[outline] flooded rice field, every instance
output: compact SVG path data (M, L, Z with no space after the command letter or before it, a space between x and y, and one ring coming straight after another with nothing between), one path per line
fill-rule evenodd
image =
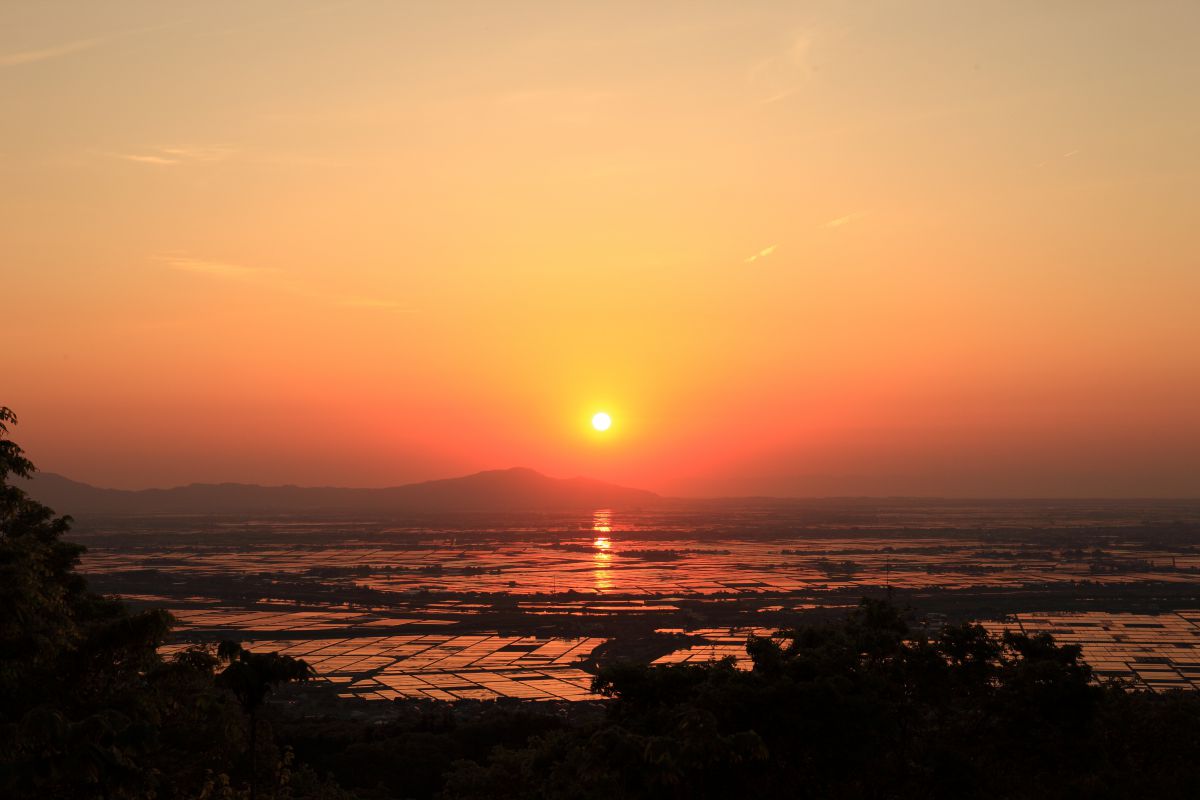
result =
M1101 679L1117 679L1157 691L1176 689L1200 689L1200 610L1193 609L1159 614L1085 613L1079 614L1019 614L1004 622L983 622L984 627L996 632L1006 629L1018 629L1028 634L1049 633L1061 644L1078 644L1082 649L1082 657Z
M137 604L167 607L178 620L169 649L228 638L307 659L339 697L369 700L514 698L586 701L596 664L624 658L666 664L744 656L745 638L813 620L843 615L863 597L892 597L922 626L966 620L1053 633L1059 641L1079 643L1097 673L1156 689L1197 687L1200 676L1200 508L1184 503L959 503L840 501L838 505L633 512L602 510L576 515L514 515L405 520L170 518L84 520L78 538L88 549L81 566L96 587Z
M984 620L980 624L994 634L1013 631L1029 634L1050 633L1059 644L1077 644L1082 648L1082 659L1091 666L1099 680L1120 680L1137 687L1158 691L1177 689L1200 689L1200 609L1157 614L1130 614L1107 612L1068 614L1039 613L1014 615L1004 620ZM751 666L745 647L748 636L771 636L776 632L770 628L728 630L710 629L691 631L706 643L678 650L655 659L653 663L691 663L733 658L743 669Z
M427 635L309 639L252 640L244 643L248 649L277 652L306 660L317 672L320 680L336 685L339 697L372 700L390 700L402 698L425 698L444 700L512 698L569 701L595 699L589 690L592 676L573 665L585 659L604 640L501 636L493 634L451 636L431 634ZM183 649L186 645L177 643L163 648L166 654Z

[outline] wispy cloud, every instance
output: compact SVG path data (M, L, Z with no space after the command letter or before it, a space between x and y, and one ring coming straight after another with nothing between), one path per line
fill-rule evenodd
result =
M372 309L394 313L416 313L415 309L390 299L356 295L331 294L295 281L284 270L273 267L263 267L199 258L181 254L160 255L156 260L173 270L207 276L212 278L255 285L276 293L329 303L340 307Z
M49 60L88 50L117 39L163 29L180 23L169 23L122 31L58 44L36 49L4 54L0 54L0 67L16 66Z
M794 87L785 89L774 94L759 101L759 105L766 105L778 102L787 98L795 94L799 90Z
M828 228L836 228L844 226L850 223L862 215L855 212L844 216L833 219L825 223L823 227Z
M758 260L771 256L777 249L778 245L772 244L756 253L745 259L745 263L752 263Z
M202 274L228 279L245 280L279 277L283 275L282 271L276 268L249 266L218 261L200 259L184 256L161 256L160 260L172 269L187 272Z
M1073 149L1064 153L1059 157L1062 159L1071 159L1081 154L1081 150L1077 149ZM1045 167L1056 159L1048 158L1039 162L1034 166L1037 168L1041 168Z
M112 153L112 157L139 163L158 165L172 165L180 162L176 159L168 158L163 156L135 154Z
M207 146L184 146L164 147L158 148L164 154L184 160L205 161L219 161L229 156L234 152L233 148L223 145L211 145Z
M170 166L190 162L216 162L226 158L236 152L233 148L222 145L212 145L208 146L167 146L151 148L147 153L106 153L107 156L133 162L158 166Z
M106 41L112 37L95 37L93 38L83 39L39 49L0 55L0 66L13 66L37 62L51 59L92 48Z
M793 36L789 44L780 50L751 64L747 72L747 81L755 91L766 92L757 102L761 105L769 105L790 97L799 91L798 85L808 80L813 73L811 55L814 39L811 32L802 32Z

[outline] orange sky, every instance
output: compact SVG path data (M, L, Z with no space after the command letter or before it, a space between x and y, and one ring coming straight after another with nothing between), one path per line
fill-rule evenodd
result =
M0 399L22 417L16 436L42 468L101 485L131 487L221 480L379 486L515 464L685 494L1197 495L1200 491L1200 102L1200 4L1083 3L399 3L355 2L29 3L0 10L0 239L3 243ZM615 426L600 436L588 424L595 410L611 412Z

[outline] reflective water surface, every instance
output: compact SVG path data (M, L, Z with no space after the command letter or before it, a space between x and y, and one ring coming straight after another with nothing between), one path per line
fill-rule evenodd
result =
M83 568L100 590L172 610L179 621L170 648L227 637L305 657L342 695L380 700L415 696L450 700L498 697L586 700L596 658L632 657L666 664L732 656L745 664L744 638L849 609L862 597L887 597L913 608L918 624L980 618L992 626L1051 631L1060 641L1079 642L1100 676L1125 678L1151 688L1194 687L1199 677L1200 583L1200 510L1186 502L937 503L902 501L826 501L813 506L627 512L600 508L585 514L476 515L416 520L170 518L93 521L82 526Z

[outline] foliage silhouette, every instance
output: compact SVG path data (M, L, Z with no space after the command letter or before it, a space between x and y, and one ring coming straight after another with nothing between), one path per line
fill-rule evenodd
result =
M10 480L31 477L35 468L8 434L17 417L6 407L0 409L0 610L0 796L8 798L151 798L241 796L247 779L236 763L247 745L238 703L258 703L271 685L307 673L307 666L275 655L239 654L217 681L214 672L221 662L203 649L190 649L166 662L156 652L170 629L171 617L162 610L132 612L121 602L91 593L76 569L83 547L61 540L72 522L33 500ZM328 789L318 781L310 781L315 797ZM280 763L287 761L272 746L272 755Z
M1200 771L1192 749L1200 744L1200 702L1194 693L1152 694L1098 683L1075 645L1059 646L1049 637L1011 633L996 638L977 625L949 626L931 635L909 628L900 610L886 601L865 600L843 623L806 627L747 641L753 669L740 671L731 661L663 666L618 665L602 670L593 687L614 701L601 725L546 735L522 749L498 749L486 763L462 762L448 778L443 796L457 798L895 798L1200 797Z
M269 692L280 684L309 680L315 674L310 666L301 660L273 652L265 653L255 653L245 650L238 642L222 641L218 646L217 657L228 666L217 676L217 684L230 690L249 717L250 796L253 800L257 795L257 750L258 710Z

